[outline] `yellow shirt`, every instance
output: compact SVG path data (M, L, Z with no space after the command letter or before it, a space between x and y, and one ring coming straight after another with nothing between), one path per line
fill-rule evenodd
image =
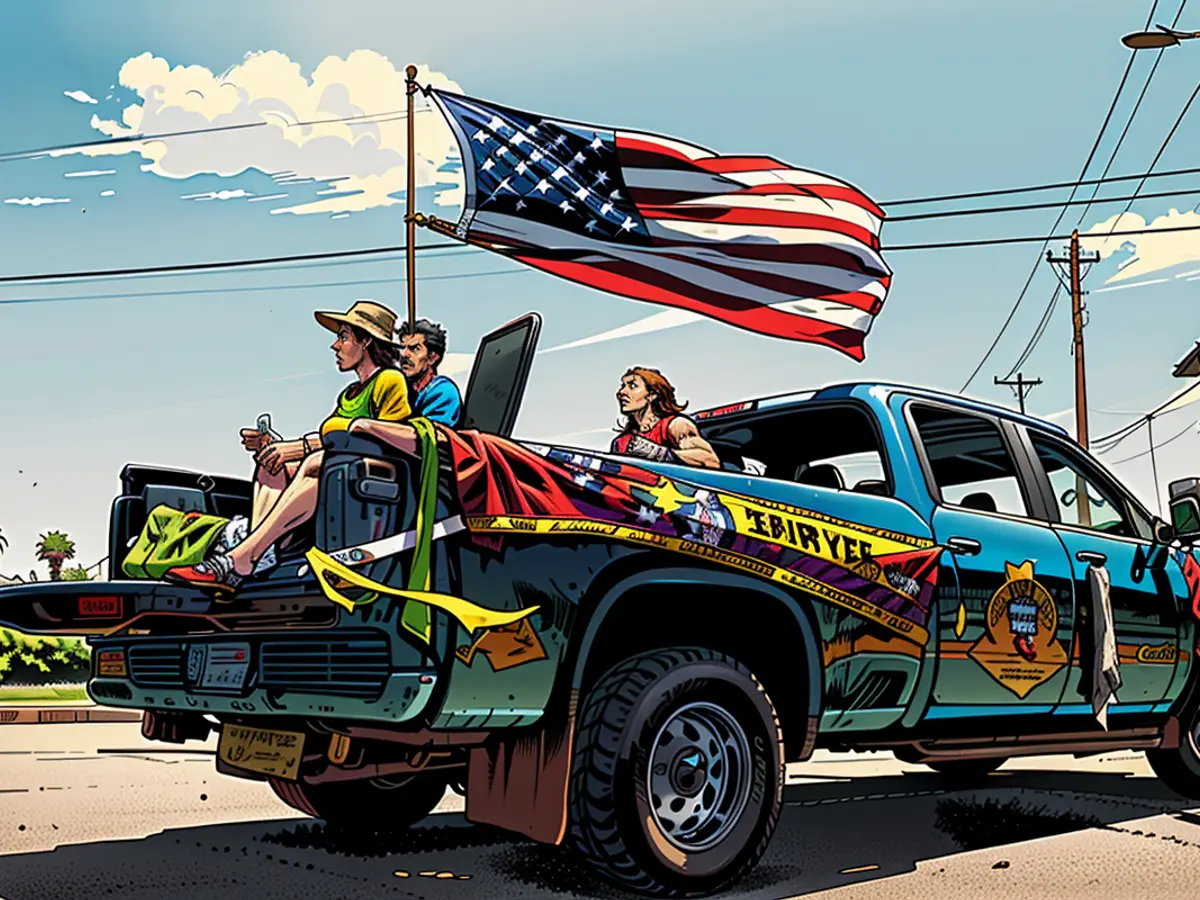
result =
M402 373L394 368L379 369L364 385L355 384L348 387L339 396L335 410L321 425L320 432L322 437L332 432L347 430L351 421L357 418L371 418L383 421L401 421L410 417L412 412L409 400L407 383Z

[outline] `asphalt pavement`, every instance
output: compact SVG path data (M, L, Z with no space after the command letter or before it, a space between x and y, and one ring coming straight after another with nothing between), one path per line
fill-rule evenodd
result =
M401 897L465 900L623 897L560 848L542 846L464 821L460 797L449 792L436 813L410 831L362 839L302 817L276 799L266 785L217 775L213 769L214 741L178 747L145 742L134 724L16 725L0 729L0 899L47 900L87 898L261 900L265 897L358 898ZM1200 804L1179 798L1154 779L1140 753L1118 753L1083 759L1051 757L1012 762L977 786L963 790L921 767L898 763L889 754L819 755L808 763L790 767L782 820L763 863L728 897L776 900L800 896L827 898L1046 898L1165 898L1190 894L1187 873L1200 870L1200 816L1189 811Z

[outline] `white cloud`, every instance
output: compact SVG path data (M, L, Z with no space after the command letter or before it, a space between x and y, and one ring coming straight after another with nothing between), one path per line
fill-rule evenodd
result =
M119 122L92 115L91 126L111 138L248 124L255 127L187 136L164 141L133 141L99 147L77 147L56 151L52 155L81 154L94 157L138 153L148 162L141 168L161 177L181 179L204 173L233 178L251 168L291 179L338 180L337 186L319 192L321 199L271 211L298 214L352 212L400 203L392 194L403 191L406 184L407 122L402 115L406 102L404 72L375 51L356 50L344 58L328 56L306 78L299 65L277 51L248 54L242 62L217 75L202 66L171 66L166 60L147 53L127 60L120 70L119 84L135 92L140 101L124 108ZM437 171L459 151L441 116L418 101L416 118L417 186L450 185L435 196L440 205L460 204L462 173ZM418 66L418 82L454 91L461 89L443 74ZM376 121L321 121L363 116L380 116Z
M107 197L115 195L115 190L106 190L101 192L100 197Z
M669 309L664 311L645 317L627 325L553 347L541 352L548 353L655 332L701 321L705 317L684 310L676 309Z
M96 104L99 102L82 90L63 91L65 96L81 103L92 104Z
M447 377L459 374L469 373L474 364L475 354L471 353L458 353L448 352L438 368L438 373Z
M1181 213L1173 209L1165 215L1157 217L1147 225L1142 216L1132 213L1115 216L1093 226L1086 235L1081 235L1081 244L1086 250L1099 252L1103 259L1123 250L1132 254L1121 263L1117 272L1107 280L1107 284L1141 277L1188 262L1200 261L1200 214L1192 211ZM1134 231L1149 228L1149 233L1127 237L1105 237L1111 232ZM1154 230L1191 227L1194 231L1177 231L1155 234Z
M117 173L117 170L87 170L64 173L64 177L70 178L79 177L91 177L112 175Z
M25 206L38 206L50 204L66 203L70 203L70 198L29 197L28 197L12 198L5 199L4 203Z
M280 199L288 197L288 193L277 193L279 194L274 194L259 196L253 198L247 201L251 203Z
M239 189L215 191L206 192L188 195L181 195L180 199L201 201L202 200L225 200L254 197L254 194L239 188Z

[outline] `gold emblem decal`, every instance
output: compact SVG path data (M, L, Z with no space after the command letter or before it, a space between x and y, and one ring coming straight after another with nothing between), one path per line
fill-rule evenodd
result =
M1006 581L992 596L986 609L985 634L970 648L969 655L998 682L1021 698L1052 677L1067 664L1068 658L1057 638L1058 619L1056 606L1050 593L1033 578L1033 562L1027 561L1018 567L1006 562Z
M1136 658L1139 663L1152 664L1175 664L1178 658L1177 648L1168 642L1158 646L1146 645L1140 645L1137 650Z

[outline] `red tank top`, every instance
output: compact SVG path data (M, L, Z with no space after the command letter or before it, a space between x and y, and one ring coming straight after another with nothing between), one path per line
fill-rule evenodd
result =
M639 436L661 446L671 448L669 426L676 417L672 415L659 420L647 432L627 432L618 436L613 440L610 452L624 454L634 436Z

